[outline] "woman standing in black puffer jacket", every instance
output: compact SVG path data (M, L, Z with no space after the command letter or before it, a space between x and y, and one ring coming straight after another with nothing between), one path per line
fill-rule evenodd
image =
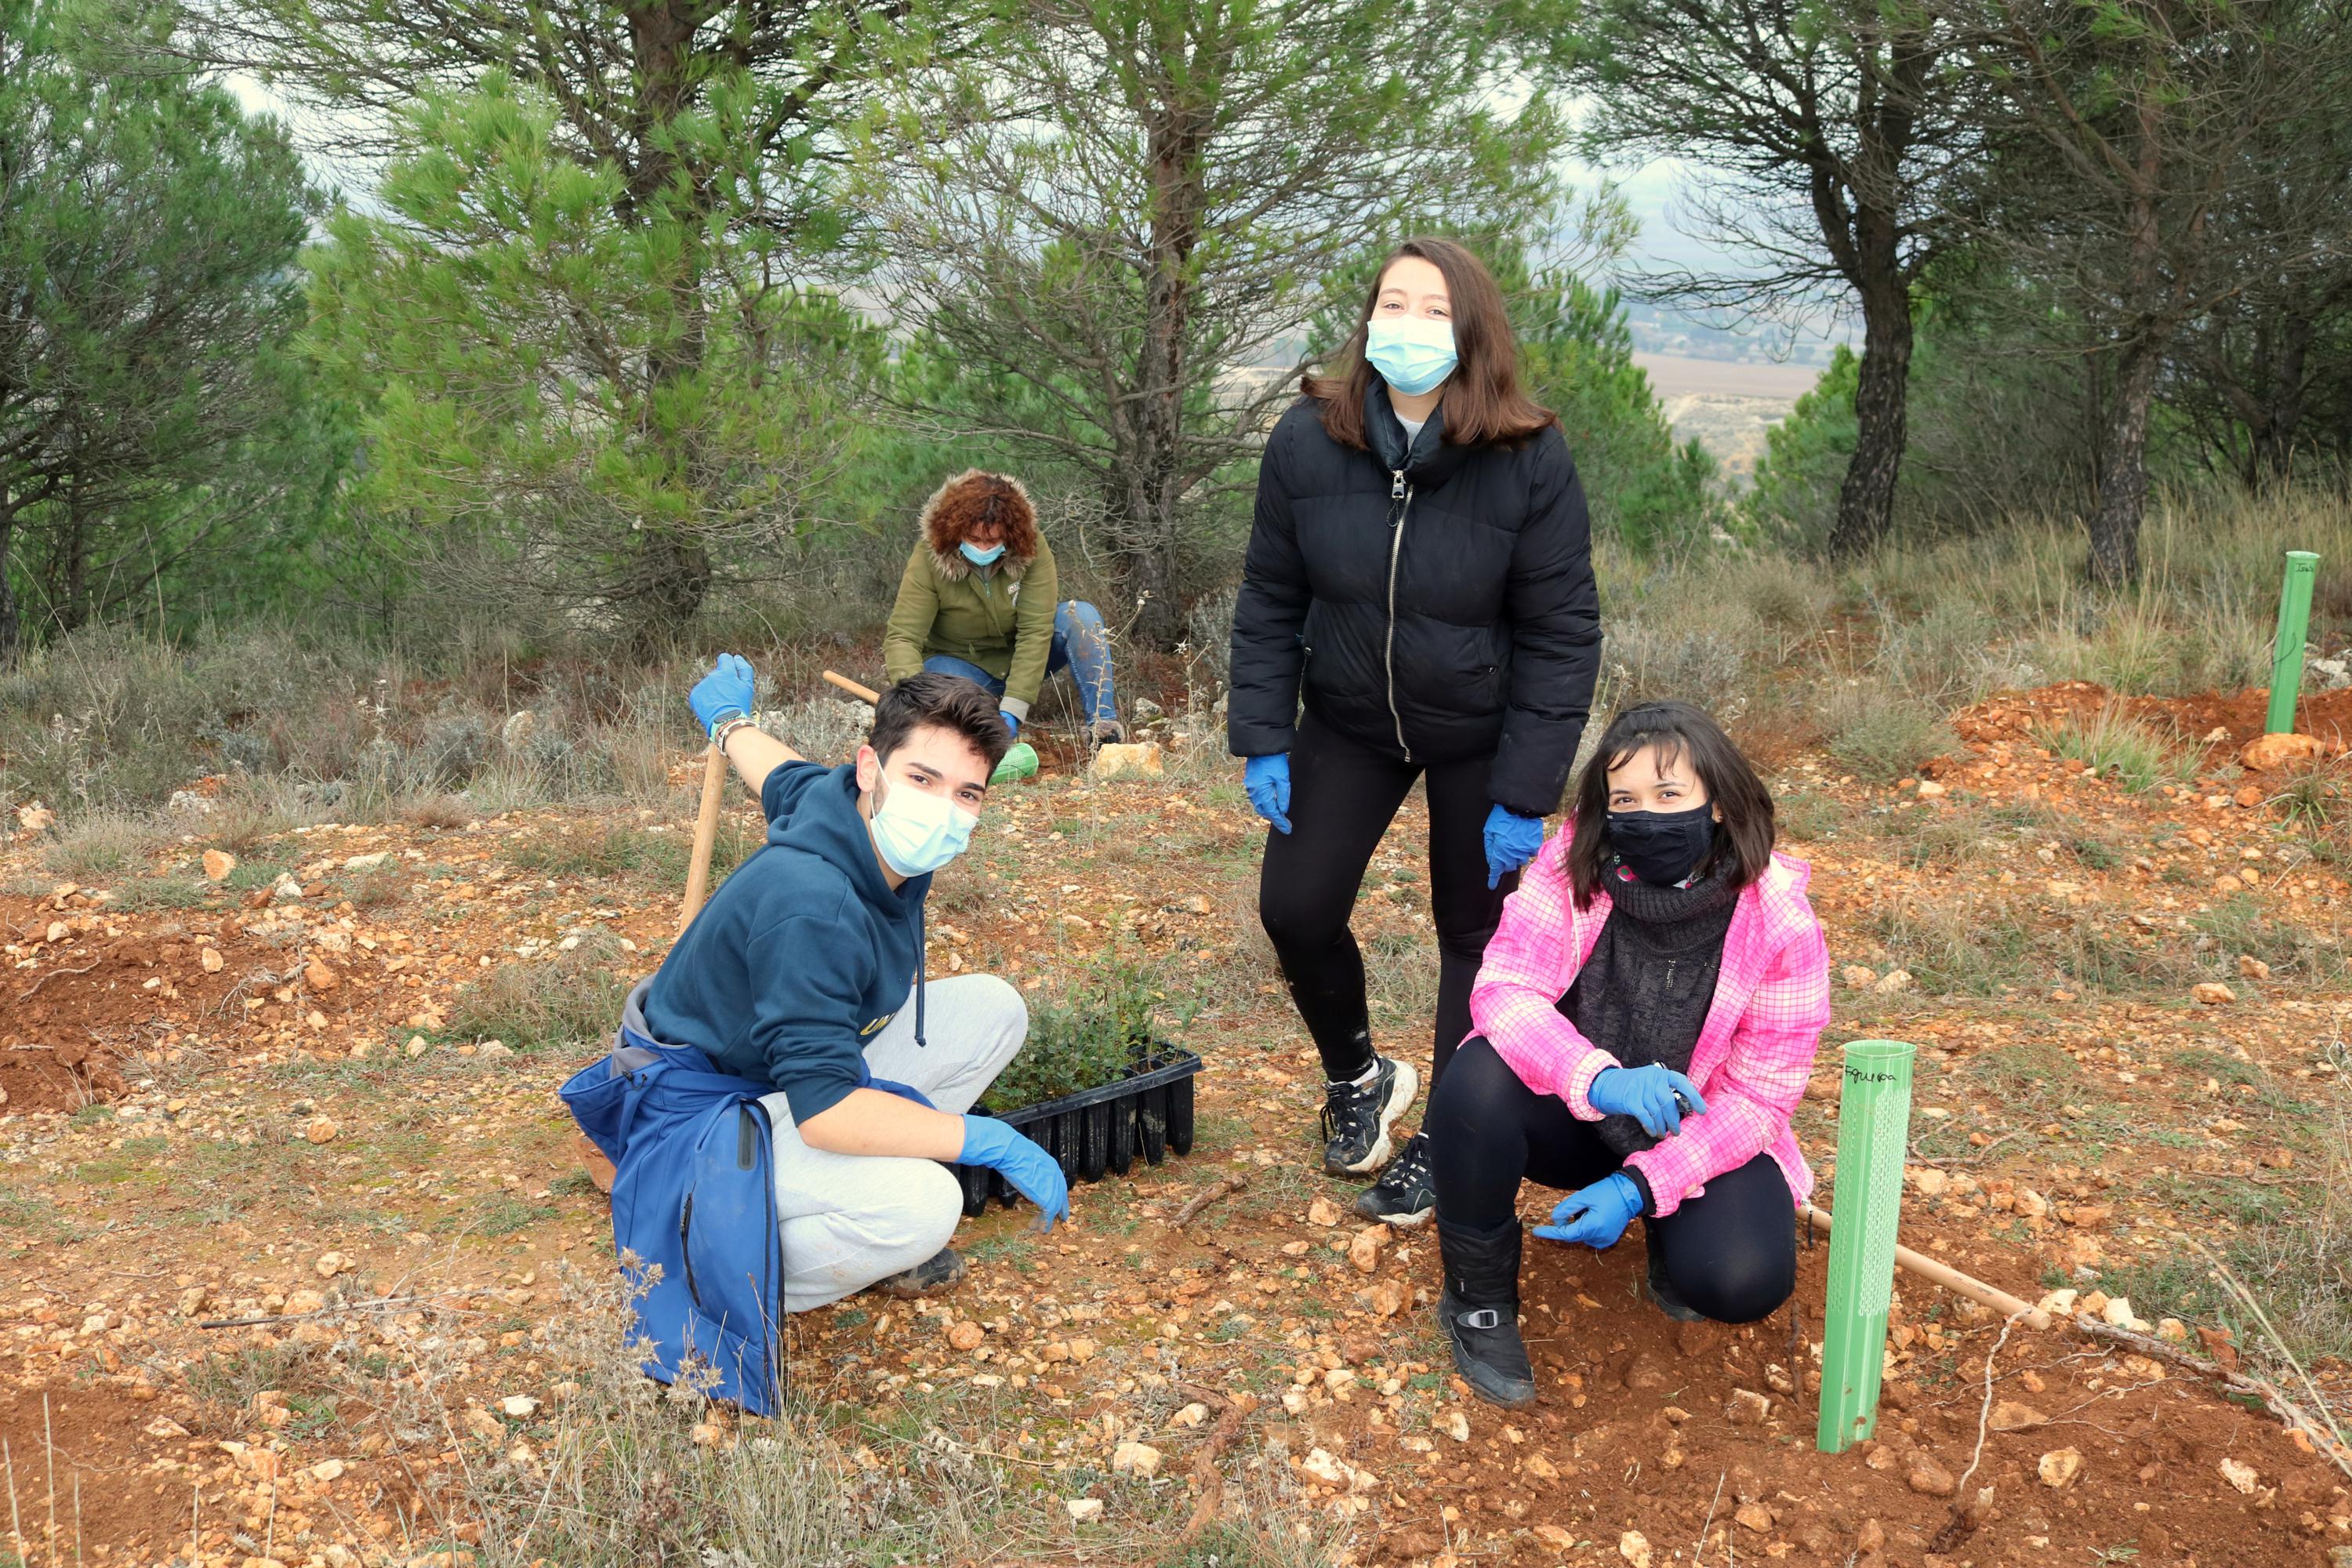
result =
M1419 1075L1371 1046L1363 963L1348 922L1372 853L1417 776L1426 778L1432 910L1441 951L1431 1083L1470 1029L1468 993L1506 893L1543 841L1543 818L1558 808L1588 715L1601 645L1585 500L1557 416L1524 395L1501 292L1479 259L1456 241L1408 240L1384 263L1335 377L1310 377L1266 445L1232 646L1229 743L1244 759L1251 803L1271 826L1262 872L1260 916L1329 1079L1322 1127L1331 1174L1370 1173L1390 1159L1391 1126L1413 1101ZM1416 1134L1356 1207L1391 1224L1417 1224L1434 1205L1424 1138Z

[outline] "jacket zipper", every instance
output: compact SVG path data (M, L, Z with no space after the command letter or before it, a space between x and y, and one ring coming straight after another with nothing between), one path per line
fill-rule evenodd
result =
M1402 469L1392 470L1391 501L1401 502L1392 524L1388 581L1388 622L1384 656L1388 701L1400 749L1410 761L1410 751L1405 737L1396 695L1393 652L1396 620L1396 587L1403 528L1410 510L1412 492Z

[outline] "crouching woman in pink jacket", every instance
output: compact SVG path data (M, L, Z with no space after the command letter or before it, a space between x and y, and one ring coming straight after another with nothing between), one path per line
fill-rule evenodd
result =
M1570 1193L1536 1236L1604 1249L1643 1218L1650 1296L1670 1317L1745 1322L1766 1317L1790 1295L1795 1277L1794 1209L1812 1182L1790 1126L1831 1012L1823 933L1803 894L1808 867L1774 852L1773 802L1754 768L1704 711L1684 702L1648 702L1619 713L1579 778L1571 819L1527 868L1486 952L1469 1003L1475 1033L1461 1046L1428 1110L1444 1284L1439 1312L1459 1371L1481 1398L1509 1406L1533 1402L1537 1387L1517 1323L1521 1240L1515 1203L1523 1179Z

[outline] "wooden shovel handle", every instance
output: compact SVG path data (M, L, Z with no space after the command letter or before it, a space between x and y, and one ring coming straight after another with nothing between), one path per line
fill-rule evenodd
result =
M709 867L724 793L728 764L724 752L714 743L708 748L696 826L678 928L681 935L701 908L708 891Z
M871 705L878 702L878 695L876 691L830 669L822 671L823 679L837 688Z
M1895 1263L1908 1272L1939 1285L2005 1316L2020 1315L2032 1328L2044 1331L2051 1326L2051 1316L2028 1302L1899 1244L1895 1250ZM1800 1215L1825 1231L1832 1229L1832 1215L1809 1205L1801 1206Z

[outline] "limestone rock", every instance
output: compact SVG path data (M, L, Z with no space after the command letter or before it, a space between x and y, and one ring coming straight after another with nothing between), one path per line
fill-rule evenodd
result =
M2289 734L2264 734L2248 742L2240 752L2240 764L2251 771L2261 772L2281 767L2298 762L2312 761L2325 757L2327 748L2325 742L2313 736L2293 733Z
M1840 973L1842 981L1846 987L1858 990L1870 988L1878 980L1875 971L1865 965L1850 964L1843 967Z
M352 1268L352 1262L342 1254L336 1251L329 1251L320 1256L315 1262L314 1270L321 1279L331 1279Z
M2028 1429L2046 1424L2047 1416L2032 1406L2012 1400L2000 1400L1993 1407L1989 1417L1991 1430L2004 1432Z
M1906 1483L1912 1490L1927 1496L1940 1498L1949 1498L1957 1491L1957 1481L1950 1472L1927 1453L1921 1452L1913 1455L1906 1477Z
M1389 1236L1386 1225L1373 1225L1359 1231L1350 1241L1347 1255L1350 1263L1360 1273L1370 1274L1377 1269L1380 1247Z
M308 1141L314 1144L325 1144L334 1140L339 1131L338 1124L331 1118L323 1116L315 1117L307 1126L306 1134Z
M1317 1226L1328 1228L1339 1224L1340 1211L1326 1198L1317 1197L1310 1205L1307 1215L1308 1223Z
M1775 1522L1770 1510L1760 1503L1750 1502L1739 1505L1734 1514L1735 1521L1744 1528L1759 1533L1769 1531Z
M1103 1516L1106 1505L1102 1500L1089 1497L1066 1500L1066 1508L1073 1522L1082 1523L1098 1521Z
M1913 984L1913 977L1907 970L1896 967L1879 978L1873 987L1874 993L1884 995L1896 994L1908 990Z
M238 862L234 855L218 849L206 849L202 856L203 871L207 879L214 882L224 881L235 869Z
M1130 1473L1148 1479L1157 1474L1161 1462L1161 1453L1157 1447L1136 1442L1128 1442L1118 1445L1112 1455L1111 1468L1114 1473Z
M2216 982L2199 983L2191 988L2191 995L2194 1001L2203 1005L2219 1005L2234 1002L2236 998L2233 990L2226 984Z
M958 1352L968 1352L978 1349L985 1341L985 1331L978 1323L968 1321L955 1322L949 1330L947 1336L950 1345Z
M1157 742L1105 744L1097 751L1089 773L1096 780L1107 780L1127 775L1158 778L1163 773L1161 749Z
M2267 981L2270 977L2270 965L2250 954L2241 954L2238 959L2238 970L2242 979L2257 982Z
M337 989L341 983L341 977L333 968L320 960L312 959L306 965L303 973L306 984L315 993L330 993Z
M534 1396L524 1394L515 1394L503 1397L500 1407L504 1415L512 1418L520 1419L530 1416L541 1407L541 1401Z
M2219 1464L2220 1473L2228 1484L2242 1494L2251 1495L2258 1489L2260 1478L2255 1468L2232 1458L2225 1458Z
M213 948L207 947L201 951L200 964L205 973L218 973L225 966L225 960L222 954Z
M1653 1549L1646 1538L1639 1531L1628 1531L1622 1533L1618 1545L1619 1553L1622 1559L1633 1568L1652 1568L1654 1561Z
M2071 1447L2044 1453L2038 1461L2037 1473L2043 1485L2054 1489L2063 1489L2073 1484L2082 1471L2084 1461L2080 1451Z
M1766 1394L1745 1389L1736 1389L1727 1405L1726 1413L1730 1424L1737 1426L1762 1426L1769 1416L1772 1403Z

